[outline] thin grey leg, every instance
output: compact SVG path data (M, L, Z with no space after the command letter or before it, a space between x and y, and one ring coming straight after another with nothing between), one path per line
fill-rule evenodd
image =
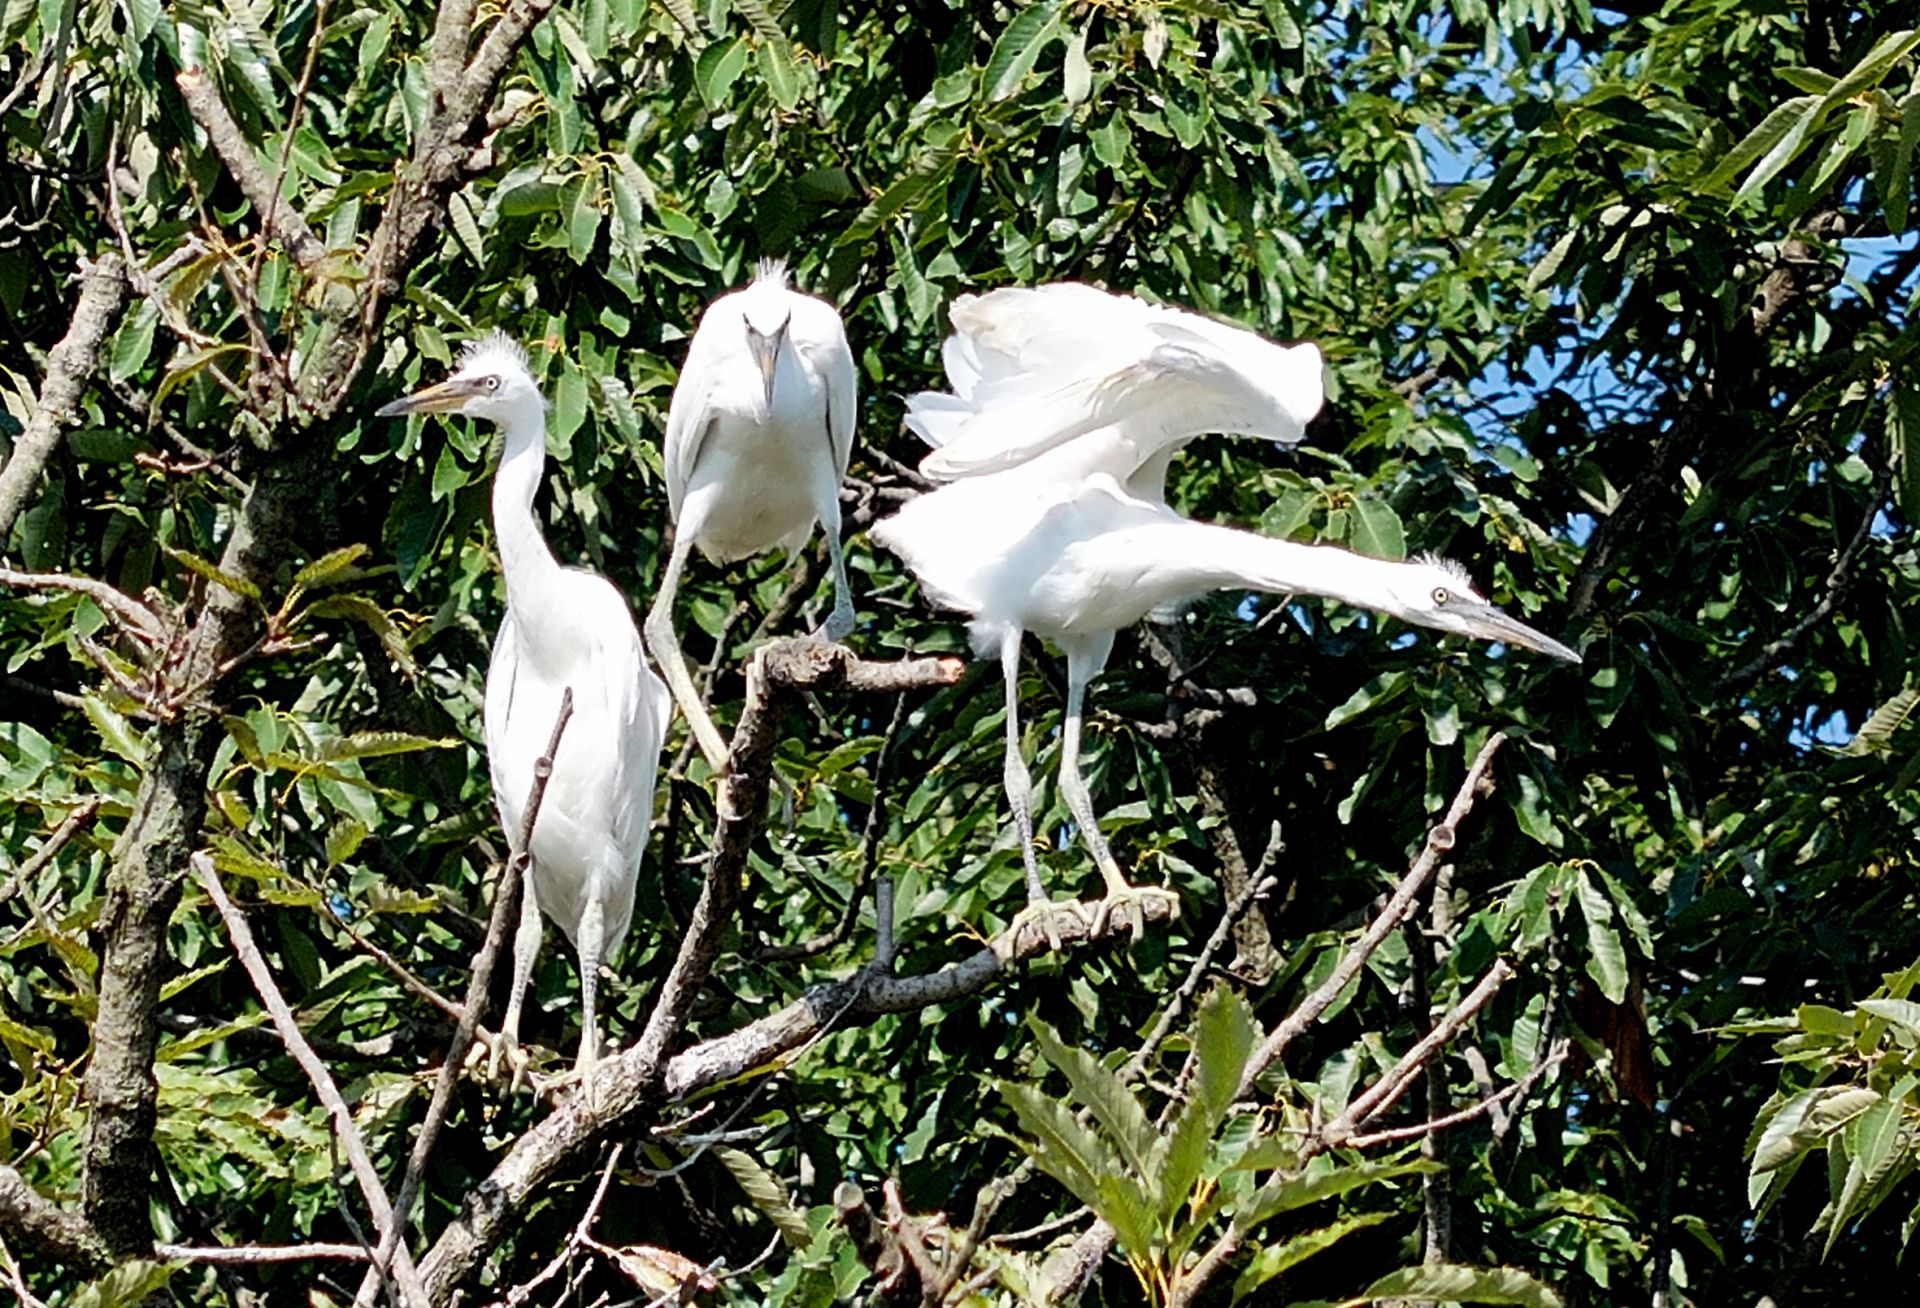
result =
M729 753L726 743L704 706L690 676L674 629L673 606L681 576L692 546L690 535L677 534L659 592L646 620L644 630L646 644L659 665L700 749L715 772L725 772Z

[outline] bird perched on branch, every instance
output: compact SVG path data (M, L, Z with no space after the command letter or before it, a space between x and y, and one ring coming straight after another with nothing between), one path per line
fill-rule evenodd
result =
M1062 452L1050 465L1056 477L1106 472L1142 498L1161 499L1168 462L1190 439L1209 432L1248 435L1284 444L1296 444L1324 401L1322 355L1312 343L1283 347L1239 326L1073 282L960 296L948 310L954 331L942 347L950 393L924 392L909 399L906 424L934 448L920 463L922 474L940 482L1011 469L1049 452Z
M490 772L499 818L510 842L518 844L537 762L548 747L565 690L572 689L574 711L562 737L532 832L529 871L514 949L513 987L494 1061L514 1047L525 990L540 946L542 911L559 923L579 954L583 1012L577 1071L591 1071L597 1052L596 999L600 965L618 950L630 926L638 871L648 837L655 786L670 706L668 690L649 667L627 601L609 579L557 562L532 509L545 469L545 405L521 346L498 332L470 345L449 379L382 407L380 416L451 412L493 422L503 434L503 447L492 487L493 522L507 589L506 612L494 644L486 682L483 719Z
M851 455L858 396L856 369L839 313L823 300L792 290L784 262L763 259L751 284L714 300L702 316L670 404L663 456L675 529L672 549L658 595L646 621L646 637L707 760L717 772L725 766L728 749L693 686L673 627L672 608L684 566L694 546L714 562L731 562L781 546L793 552L806 543L817 522L825 532L833 575L835 604L820 633L837 642L853 630L854 616L840 536L839 488Z
M1158 608L1219 588L1323 596L1440 631L1523 647L1576 663L1576 652L1502 612L1475 591L1459 565L1430 556L1403 562L1366 557L1337 547L1306 545L1184 519L1159 500L1132 493L1111 473L1075 476L1075 451L1061 445L1007 471L959 480L914 499L872 529L872 539L902 557L937 604L968 613L975 654L1000 656L1006 688L1005 784L1020 840L1032 914L1072 909L1050 903L1034 854L1030 775L1020 750L1018 675L1022 632L1032 631L1058 645L1067 656L1067 698L1060 757L1060 789L1106 884L1109 903L1129 906L1138 930L1140 898L1162 892L1130 886L1105 841L1078 761L1088 683L1106 666L1116 632Z

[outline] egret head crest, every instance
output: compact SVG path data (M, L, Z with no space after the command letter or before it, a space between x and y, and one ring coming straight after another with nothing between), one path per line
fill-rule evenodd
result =
M791 272L784 258L776 257L762 257L757 261L754 282L758 284L770 284L779 289L788 289L791 284Z

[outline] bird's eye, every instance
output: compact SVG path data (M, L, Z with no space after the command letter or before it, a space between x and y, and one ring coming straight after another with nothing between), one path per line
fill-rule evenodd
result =
M1437 606L1445 606L1451 598L1450 592L1445 587L1437 587L1432 593L1432 602Z
M485 378L484 383L486 389L490 392L497 392L500 386L500 378L496 375L490 375Z

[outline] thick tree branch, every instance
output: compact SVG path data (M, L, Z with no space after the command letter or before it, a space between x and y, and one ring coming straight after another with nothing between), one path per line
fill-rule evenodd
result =
M98 1275L114 1264L112 1253L98 1232L85 1219L38 1194L11 1166L0 1165L0 1231L20 1236L49 1257L86 1276Z
M380 1181L352 1113L333 1078L299 1028L296 1017L275 982L244 917L226 895L210 856L202 852L192 855L192 867L226 925L234 949L295 1062L302 1068L322 1105L327 1109L357 1184L375 1220L384 1230L395 1222L392 1204ZM409 1308L424 1308L429 1303L412 1259L403 1248L396 1251L395 1271Z
M0 549L12 532L68 422L74 417L84 390L95 369L100 346L126 298L128 284L122 259L117 254L105 253L80 263L81 290L66 335L48 352L46 372L35 407L0 471Z
M284 196L231 114L205 68L189 67L175 74L175 83L189 111L264 226L267 235L280 244L303 270L309 268L326 255L326 249L292 201Z

